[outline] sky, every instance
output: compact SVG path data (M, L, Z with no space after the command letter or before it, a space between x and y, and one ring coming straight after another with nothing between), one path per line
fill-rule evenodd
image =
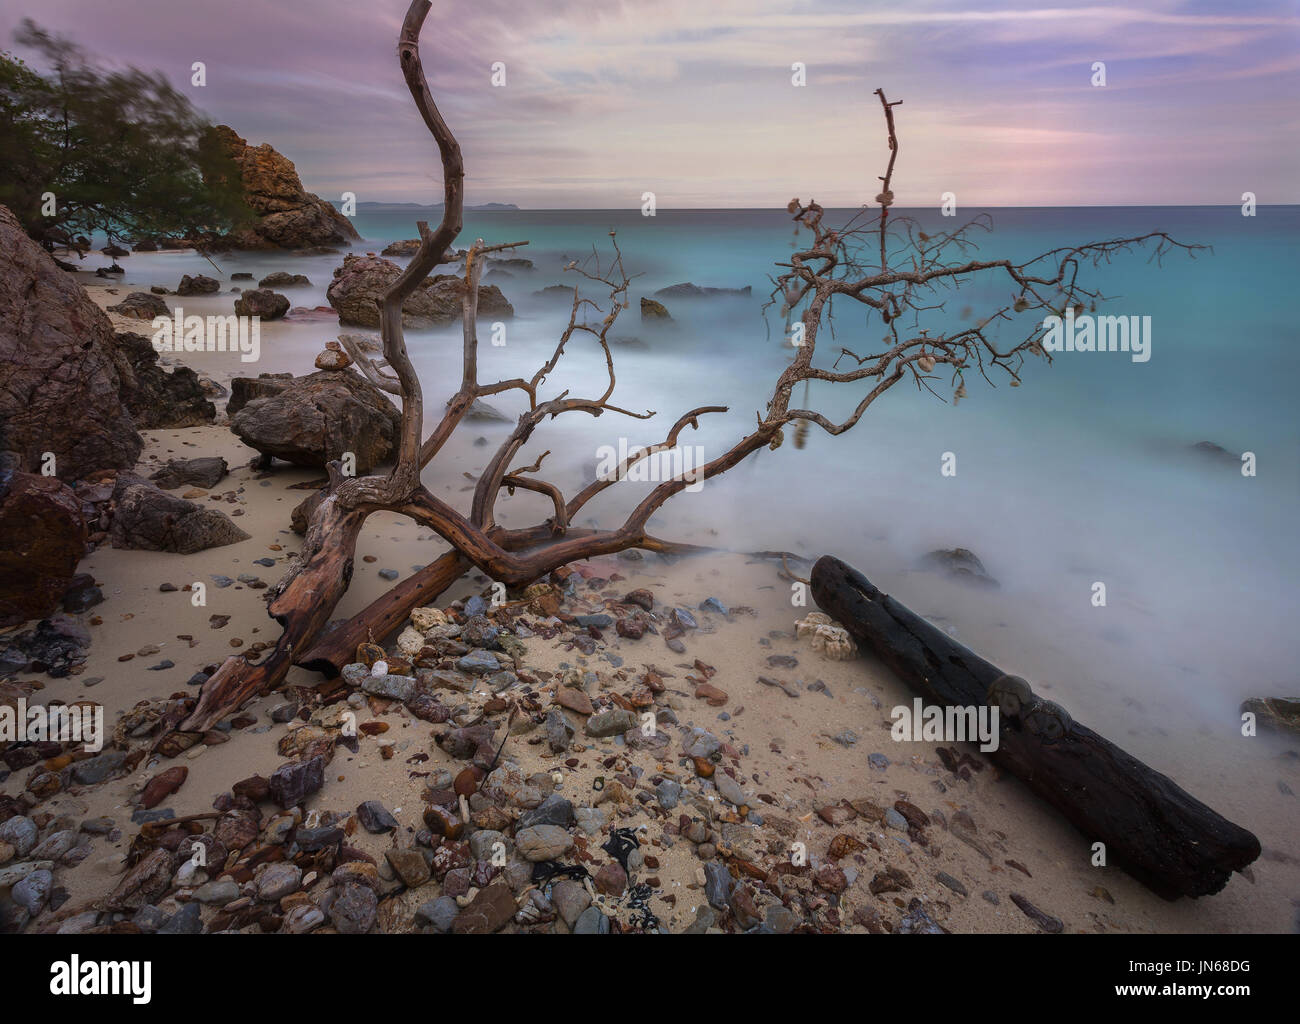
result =
M432 92L465 151L467 203L510 202L532 209L638 208L643 192L654 191L658 207L782 207L794 196L849 208L873 200L888 153L876 88L894 100L900 145L893 190L900 206L937 206L947 191L963 206L1239 204L1248 190L1264 205L1300 201L1300 0L1144 1L1124 8L1105 4L912 0L437 0L426 24L421 49ZM255 143L268 142L295 162L307 188L335 201L348 190L362 202L437 202L442 196L437 152L407 93L394 54L406 0L224 0L220 5L179 0L0 0L0 47L11 47L13 30L25 15L77 42L107 64L161 70L209 116ZM191 86L192 62L206 64L206 86ZM505 65L505 85L493 85L494 63ZM1104 62L1105 85L1095 85L1094 63ZM795 86L795 62L803 64L806 84Z

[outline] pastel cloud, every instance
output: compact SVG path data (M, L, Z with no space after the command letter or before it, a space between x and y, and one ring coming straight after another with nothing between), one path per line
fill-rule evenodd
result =
M972 11L963 0L924 0L863 10L860 0L674 0L594 4L572 0L453 0L434 4L422 44L433 90L465 149L470 201L513 201L528 207L631 207L650 189L664 206L775 206L796 194L853 206L873 196L885 152L875 87L902 101L897 192L901 203L930 205L951 190L965 206L1232 202L1248 189L1266 203L1300 201L1296 170L1300 131L1293 98L1300 93L1300 18L1291 2L1245 0L1228 10L1210 3L1148 0L1141 10L1101 4L993 3ZM403 0L316 0L308 6L229 0L218 7L153 0L91 6L77 0L43 0L38 20L113 62L162 69L176 84L188 83L192 60L207 62L208 86L192 91L196 104L252 141L268 141L294 159L309 186L329 197L350 189L366 200L432 200L441 193L434 151L410 103L393 58ZM491 87L492 62L505 61L509 84ZM1106 88L1091 87L1091 65L1106 62ZM9 37L19 14L0 11L0 36ZM807 87L790 84L795 60L807 65Z

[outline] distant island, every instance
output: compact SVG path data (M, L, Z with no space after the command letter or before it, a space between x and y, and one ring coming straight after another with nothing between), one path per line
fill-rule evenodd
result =
M385 210L440 210L446 205L442 203L432 204L404 203L361 202L357 204L359 208L363 208L370 211ZM515 203L495 203L477 204L465 204L464 209L468 211L516 211L520 209Z

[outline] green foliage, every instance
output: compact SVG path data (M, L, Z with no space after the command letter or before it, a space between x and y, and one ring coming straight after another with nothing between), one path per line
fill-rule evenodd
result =
M71 41L51 35L26 18L15 34L15 42L39 52L48 70L41 74L10 53L0 51L0 203L9 206L32 237L49 246L98 230L111 240L200 236L228 231L248 222L252 216L241 195L239 170L216 138L208 121L158 73L101 68ZM56 213L46 216L45 193L54 193Z

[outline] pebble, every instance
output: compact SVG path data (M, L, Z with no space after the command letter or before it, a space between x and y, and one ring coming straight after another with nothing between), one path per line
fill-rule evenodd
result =
M573 929L575 934L595 934L604 935L610 933L609 918L596 907L591 906L578 917Z
M545 824L519 830L515 836L516 848L521 856L532 862L559 859L573 847L573 839L566 830L558 826Z
M19 815L0 823L0 840L8 843L14 847L17 856L22 857L26 856L37 843L39 833L35 824L30 818Z
M302 869L295 864L282 862L269 865L257 879L257 893L259 898L271 902L276 902L298 890L302 880Z
M460 909L453 897L443 896L433 900L428 901L418 907L415 913L415 924L433 928L436 932L445 934L451 930L453 922L460 913Z
M376 893L367 885L347 883L329 905L330 920L340 934L366 934L373 926L377 918L378 900Z
M357 817L365 829L372 834L378 834L395 830L399 827L399 823L385 807L379 801L371 800L363 803L357 807Z
M572 931L581 915L591 906L591 897L584 885L569 879L562 879L555 882L551 889L551 901L563 921Z
M206 883L194 891L194 899L202 903L210 904L223 905L237 899L240 895L239 887L234 881L225 880Z
M202 922L199 903L192 902L185 905L168 919L161 927L157 928L157 933L163 935L192 934L198 934L202 932Z
M29 874L13 886L10 894L13 901L34 917L43 909L50 896L53 885L53 873L47 869L39 869Z
M723 911L729 908L728 901L734 882L726 866L716 861L711 861L704 865L706 896L710 905L718 910Z

